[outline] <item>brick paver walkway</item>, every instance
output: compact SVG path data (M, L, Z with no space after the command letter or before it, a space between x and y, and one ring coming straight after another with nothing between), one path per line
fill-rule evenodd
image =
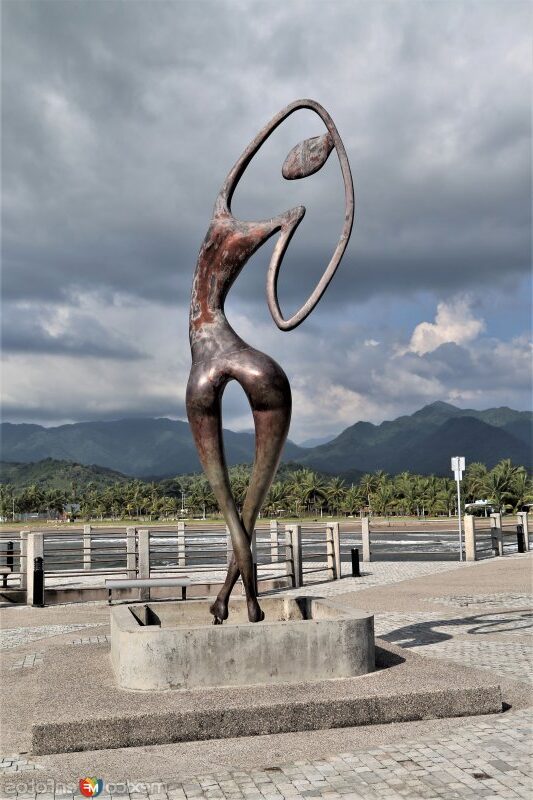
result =
M15 648L40 639L46 639L51 637L92 627L96 627L102 623L75 623L77 624L40 626L32 627L23 627L0 630L0 650L6 650Z

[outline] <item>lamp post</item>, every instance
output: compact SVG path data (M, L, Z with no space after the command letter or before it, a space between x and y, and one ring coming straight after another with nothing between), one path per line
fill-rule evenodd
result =
M451 462L451 468L454 473L457 487L457 508L458 514L459 536L460 561L463 561L463 540L462 527L461 504L460 482L462 479L462 475L465 468L465 457L452 457Z

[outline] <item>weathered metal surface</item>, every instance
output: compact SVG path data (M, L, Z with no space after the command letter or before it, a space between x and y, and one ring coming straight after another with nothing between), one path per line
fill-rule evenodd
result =
M282 369L272 358L251 347L231 328L224 314L224 303L229 290L249 258L275 233L279 233L267 274L267 301L274 320L280 329L289 330L301 323L318 303L342 258L351 232L354 207L353 186L346 152L333 122L323 107L311 100L298 100L279 112L260 132L245 150L228 175L216 200L212 219L199 254L192 289L189 330L192 358L192 366L186 393L187 413L200 460L230 531L234 555L223 587L211 609L216 625L227 619L229 597L240 573L244 584L250 622L261 621L263 615L257 600L250 541L258 514L275 474L289 428L291 412L291 393L288 380ZM326 135L306 140L291 150L283 166L283 177L294 179L311 175L324 165L333 147L337 153L344 181L345 197L345 216L340 238L331 260L317 286L302 308L287 321L282 317L277 297L277 279L285 251L305 213L302 205L273 218L257 222L244 222L236 219L231 212L231 199L237 185L248 164L264 142L283 121L298 109L311 109L322 119L327 129ZM225 385L234 379L242 386L249 400L254 419L256 440L255 462L242 513L238 512L230 487L222 439L221 402Z
M305 140L294 147L289 153L282 167L282 174L285 179L290 180L298 179L312 175L324 166L334 146L333 140L330 134L328 133L321 136Z

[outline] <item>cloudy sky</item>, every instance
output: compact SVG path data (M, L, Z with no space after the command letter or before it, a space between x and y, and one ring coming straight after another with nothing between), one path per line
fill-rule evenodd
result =
M315 0L173 0L4 0L2 7L2 139L3 221L2 288L3 420L51 425L72 421L140 416L184 417L184 392L190 364L187 330L189 293L196 259L220 185L245 146L270 117L293 99L309 97L320 101L333 116L347 150L355 180L356 220L352 239L338 273L313 315L295 331L283 334L274 325L265 303L265 278L273 240L250 260L226 302L229 321L245 340L277 359L292 381L294 404L291 438L296 441L332 434L360 419L380 422L439 399L475 409L504 404L524 410L530 402L530 4L511 0L471 2ZM280 168L290 148L300 140L323 132L319 118L301 111L280 128L249 167L233 201L235 216L258 220L304 203L308 212L289 249L280 278L281 305L287 317L303 303L327 264L342 225L343 201L340 168L333 156L319 173L302 181L284 182ZM225 393L225 427L249 429L252 421L240 388L232 384Z

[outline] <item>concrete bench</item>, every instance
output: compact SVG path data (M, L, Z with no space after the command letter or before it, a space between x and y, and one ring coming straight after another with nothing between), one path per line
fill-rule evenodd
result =
M8 587L7 586L7 579L9 575L13 572L12 568L7 566L5 566L0 567L0 574L2 577L2 588Z
M112 598L112 593L113 589L121 589L132 588L149 589L159 587L172 588L181 587L181 599L186 601L186 594L187 586L191 585L192 581L186 578L150 578L146 579L106 579L105 584L108 594L108 602L110 605Z

